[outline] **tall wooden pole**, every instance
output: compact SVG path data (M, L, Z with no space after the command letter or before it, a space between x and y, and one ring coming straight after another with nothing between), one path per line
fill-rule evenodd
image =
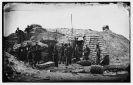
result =
M72 18L72 13L71 15L71 20L72 32L72 36L73 34L73 29Z

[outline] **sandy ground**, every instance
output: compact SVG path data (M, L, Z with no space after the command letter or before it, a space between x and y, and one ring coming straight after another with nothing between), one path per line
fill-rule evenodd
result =
M97 82L95 81L99 82L103 81L106 82L104 81L113 82L122 82L126 80L127 78L128 73L126 71L125 74L118 75L115 73L110 73L110 74L105 72L102 74L91 74L90 71L90 66L82 66L78 64L72 64L68 66L66 66L63 64L59 64L59 66L57 67L51 66L53 67L49 67L42 69L34 68L27 63L25 64L24 62L20 61L19 61L13 56L5 52L4 56L5 55L10 56L9 59L9 61L14 63L13 67L17 73L14 74L14 78L11 78L12 81L19 82L53 82L51 81L67 82L71 81L72 82Z
M105 75L105 73L103 74L92 74L88 71L90 67L86 66L86 67L81 66L77 64L75 64L69 65L66 69L66 66L62 64L60 64L59 67L51 67L46 69L48 70L39 70L30 68L30 69L28 68L23 71L21 70L22 71L21 74L16 74L13 80L19 82L17 81L27 82L25 81L32 82L45 82L58 81L62 82L63 81L72 81L77 82L82 81L80 82L85 81L85 82L89 81L94 82L92 81L96 82L95 81L101 82L99 81L117 82L117 81L121 82L126 80L126 76L128 75ZM85 70L86 70L83 74L82 72L83 68Z

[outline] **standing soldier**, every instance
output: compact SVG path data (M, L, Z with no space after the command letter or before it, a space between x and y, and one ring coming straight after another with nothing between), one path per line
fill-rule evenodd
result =
M56 46L54 46L53 55L54 60L56 68L57 66L58 68L58 50Z
M21 43L20 46L18 49L18 60L20 60L21 56Z
M20 42L24 41L24 33L21 29L20 31L18 27L16 31L18 39L18 43L22 43Z
M17 35L17 39L19 40L17 40L19 44L20 42L20 33L19 26L16 31Z
M30 47L28 53L28 61L30 65L33 65L33 56L34 48L32 47Z
M28 25L26 29L25 28L26 36L26 40L30 40L30 36L31 38L30 33L32 29L29 25Z
M34 66L37 66L35 65L40 63L39 62L41 59L41 54L40 47L37 43L36 41L35 49L34 54L35 52L34 62Z
M61 51L61 57L60 58L62 59L60 59L63 64L64 64L64 51L65 47L64 49L64 44L62 44Z
M99 65L100 63L100 55L101 53L100 48L98 43L96 46L96 51L97 55L95 56L97 56L96 61L96 65Z
M72 56L72 51L73 53L72 48L70 45L71 44L69 44L66 49L67 50L66 63L67 67L70 63L71 65Z
M24 63L26 63L27 53L27 47L23 47L23 59Z
M22 44L21 43L20 52L19 58L21 61L25 61L24 60L25 51L23 50L25 50Z
M89 59L88 56L89 58L90 50L89 48L86 44L86 47L84 51L84 57L85 55L84 59L87 60Z
M80 56L79 58L80 54L78 45L76 45L74 52L74 57L76 58L76 62L80 60Z
M54 47L50 42L50 44L48 48L49 58L52 62L53 60L53 56L52 55Z
M65 44L64 53L64 58L63 59L65 64L67 64L67 44Z

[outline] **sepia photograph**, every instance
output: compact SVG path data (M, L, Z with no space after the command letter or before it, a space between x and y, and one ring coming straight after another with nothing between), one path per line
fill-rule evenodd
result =
M42 83L49 82L102 82L109 82L111 83L116 82L125 83L123 82L130 83L131 81L131 74L130 70L131 66L130 46L131 34L131 11L130 2L2 2L2 49L2 82L38 82Z

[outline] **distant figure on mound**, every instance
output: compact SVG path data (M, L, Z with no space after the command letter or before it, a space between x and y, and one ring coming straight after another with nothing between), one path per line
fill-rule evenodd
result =
M25 32L26 32L25 38L26 40L30 40L31 34L29 33L33 30L32 29L28 24L27 28L25 28Z
M24 41L24 33L21 29L20 31L18 27L16 31L17 35L18 43L20 43Z
M105 25L101 28L103 28L103 31L109 30L109 26L107 25Z
M54 46L53 54L53 58L55 63L55 67L58 67L58 50L56 46Z
M96 65L99 65L100 63L100 57L101 51L98 43L96 46Z

